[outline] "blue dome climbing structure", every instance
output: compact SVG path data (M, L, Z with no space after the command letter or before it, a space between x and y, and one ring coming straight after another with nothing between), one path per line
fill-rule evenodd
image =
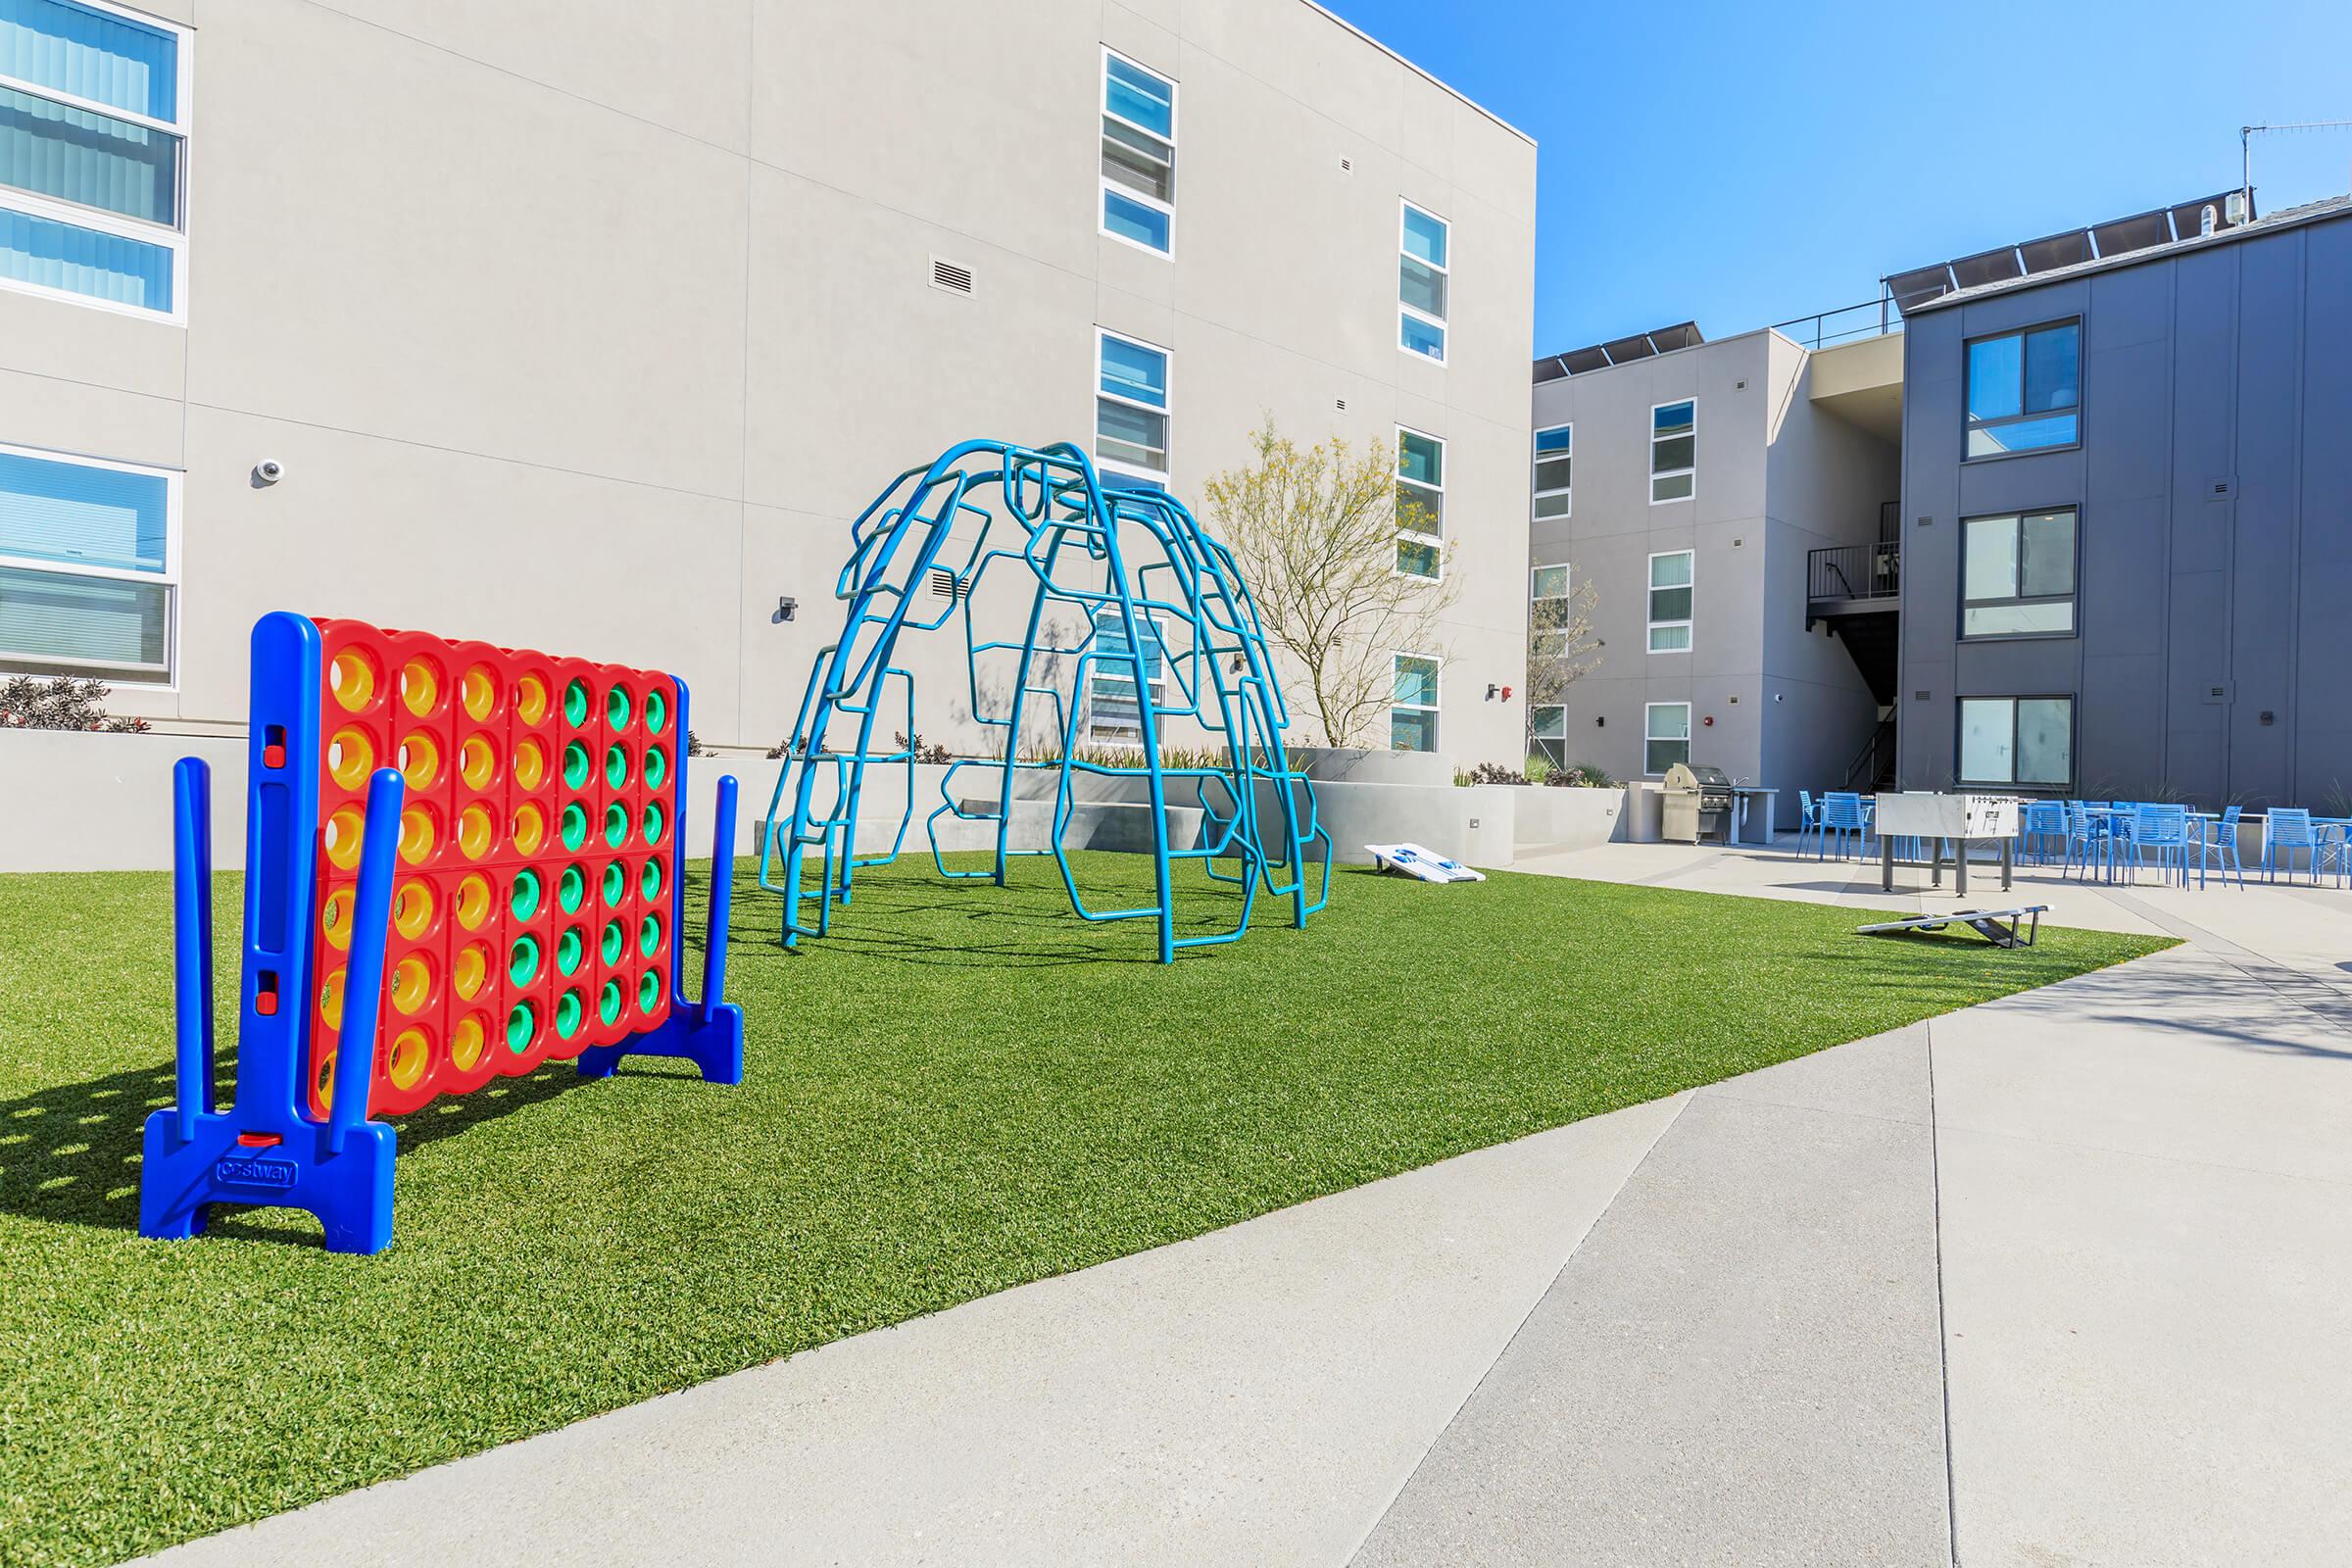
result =
M851 551L834 592L848 606L840 636L815 657L771 803L761 850L760 886L784 895L784 943L828 932L836 906L849 906L856 871L894 862L903 849L915 799L916 680L899 659L906 635L961 630L970 717L1003 733L1002 756L952 762L925 827L941 876L1004 883L1009 857L1053 855L1077 914L1091 921L1152 920L1161 962L1182 949L1239 940L1260 892L1290 904L1293 924L1302 926L1328 900L1331 839L1316 822L1312 786L1284 752L1288 715L1254 605L1229 552L1175 498L1156 488L1106 486L1086 454L1063 442L1037 450L998 441L966 441L898 477L852 524ZM1079 780L1135 780L1088 787L1090 794L1141 788L1148 797L1156 902L1136 908L1090 908L1065 848ZM1242 894L1233 927L1179 936L1172 864L1190 858ZM904 768L906 805L887 852L860 857L858 806L873 768ZM941 818L995 823L993 868L949 869L938 843ZM1053 778L1051 843L1016 850L1009 841L1022 779ZM1135 757L1085 749L1082 695L1112 691ZM1003 576L1026 588L1026 619L1017 637L986 637L974 623L976 602L1004 603ZM1201 733L1209 765L1164 766L1163 748L1172 720ZM958 802L955 782L966 769L995 774L994 804ZM1197 806L1201 826L1195 842L1171 843L1171 807ZM984 702L983 661L1010 663L1011 683L997 703ZM1081 639L1064 647L1049 640L1059 609L1085 624ZM1059 744L1024 761L1022 740L1049 720ZM997 592L981 593L992 567L1000 575ZM877 724L890 728L890 744L876 746Z

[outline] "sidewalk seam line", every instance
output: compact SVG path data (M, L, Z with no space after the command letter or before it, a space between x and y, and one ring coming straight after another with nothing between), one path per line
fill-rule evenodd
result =
M1352 1565L1437 1447L1481 1391L1535 1315L1556 1288L1561 1277L1684 1114L1697 1093L1685 1090L1683 1102L1661 1128L1564 1256L1557 1270L1539 1292L1469 1391L1436 1428L1418 1455L1368 1521L1342 1561Z
M1942 1442L1946 1488L1947 1548L1952 1568L1959 1568L1956 1485L1952 1433L1952 1405L1949 1361L1950 1333L1945 1299L1940 1195L1939 1127L1936 1114L1933 1019L1922 1021L1928 1074L1932 1209L1938 1325L1937 1343L1942 1413Z

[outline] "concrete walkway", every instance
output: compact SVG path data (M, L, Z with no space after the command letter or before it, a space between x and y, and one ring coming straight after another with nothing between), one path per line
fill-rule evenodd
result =
M2083 889L2029 873L2019 893L2078 924L2180 933L2194 946L1357 1189L1206 1236L868 1335L166 1553L161 1562L791 1563L1535 1563L2303 1564L2352 1560L2352 894ZM1679 846L1611 846L1544 863L1541 870L1880 907L1950 907L1949 897L1879 895L1873 869Z

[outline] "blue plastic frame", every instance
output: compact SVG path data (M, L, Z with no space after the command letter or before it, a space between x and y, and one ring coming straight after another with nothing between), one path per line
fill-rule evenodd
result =
M1328 902L1332 841L1317 821L1313 786L1283 750L1289 717L1256 610L1230 552L1164 490L1103 486L1086 453L1065 442L1039 449L983 439L955 445L927 466L905 471L852 524L852 551L834 590L847 605L842 634L816 656L761 833L760 886L783 894L783 944L829 932L833 906L851 904L856 870L896 860L912 811L914 755L905 746L877 751L872 736L896 681L904 684L905 734L915 734L913 675L895 662L903 635L938 631L961 614L971 714L1004 733L1003 757L952 763L925 828L942 877L1004 882L1011 856L1052 854L1077 914L1090 921L1152 920L1162 963L1184 949L1238 941L1247 931L1258 892L1287 901L1299 928ZM1079 776L1141 778L1150 804L1156 897L1151 905L1117 910L1089 907L1065 849ZM1072 693L1084 694L1099 663L1132 670L1140 718L1137 761L1129 765L1079 759L1084 705L1040 678L1040 655L1067 653L1040 642L1049 610L1058 605L1083 612L1089 630L1076 652ZM1191 858L1245 895L1233 929L1178 937L1172 864ZM986 571L998 561L1020 562L1035 584L1019 640L983 640L972 625L972 597ZM887 853L858 858L858 809L869 768L904 766L907 805ZM1054 829L1048 849L1012 850L1008 836L1021 774L1054 774ZM943 816L996 823L994 865L987 871L951 871L942 858L937 826ZM1162 762L1163 725L1187 717L1225 750L1224 765L1170 768ZM1205 823L1201 843L1171 846L1167 819L1171 786L1188 786ZM979 668L982 656L1011 654L1016 671L1004 714L986 712ZM1052 760L1019 760L1032 702L1049 704L1059 755ZM970 766L999 772L995 809L965 810L953 792L956 775ZM916 596L936 572L953 576L957 588L937 612L916 613ZM1119 644L1098 647L1102 612L1115 610ZM1155 697L1148 662L1156 648L1170 694ZM977 525L968 549L950 553L958 522ZM1309 890L1309 851L1321 845L1321 884ZM807 888L809 855L816 855L820 887ZM817 785L830 777L831 802L820 807ZM992 547L1001 528L1018 533Z
M175 1104L152 1113L144 1126L139 1229L144 1237L181 1240L204 1232L213 1203L293 1207L319 1218L328 1251L376 1253L392 1242L396 1129L364 1115L373 1076L404 782L397 770L380 769L369 779L339 1051L326 1120L307 1115L304 1087L315 975L321 636L310 619L280 611L262 617L252 636L246 871L235 1093L228 1110L216 1105L210 769L200 759L182 758L174 767L174 922ZM618 1045L581 1053L578 1071L606 1077L626 1054L692 1059L708 1080L737 1085L743 1073L743 1014L723 1000L737 782L729 775L719 780L710 915L702 1000L689 1004L673 964L671 1011L662 1024ZM678 758L676 842L684 841L688 760ZM683 858L672 883L672 931L683 933ZM688 695L680 681L675 734L688 734Z

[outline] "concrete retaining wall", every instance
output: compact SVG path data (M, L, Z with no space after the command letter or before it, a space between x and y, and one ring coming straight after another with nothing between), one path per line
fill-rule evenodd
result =
M241 865L244 851L245 739L14 731L0 735L0 871L168 869L172 861L171 770L180 756L201 756L213 768L215 861L223 870ZM1455 787L1447 761L1414 754L1309 753L1320 816L1344 863L1366 863L1365 844L1411 841L1483 867L1508 867L1521 849L1584 847L1626 834L1624 792L1517 786ZM718 777L739 778L738 854L757 849L756 822L765 814L782 762L754 757L695 758L688 763L687 853L706 854ZM1149 844L1142 781L1081 774L1072 847L1141 848ZM860 802L860 849L869 854L887 844L906 806L906 769L884 767L870 770ZM946 766L920 764L913 769L914 808L904 846L908 854L928 851L923 820L939 803ZM1169 799L1172 842L1199 843L1200 820L1188 790ZM956 794L972 806L994 803L997 777L977 765L956 775ZM989 824L942 822L943 846L978 849L994 844ZM1042 843L1051 813L1016 803L1015 843ZM1051 775L1024 775L1015 802L1044 802L1054 788Z

